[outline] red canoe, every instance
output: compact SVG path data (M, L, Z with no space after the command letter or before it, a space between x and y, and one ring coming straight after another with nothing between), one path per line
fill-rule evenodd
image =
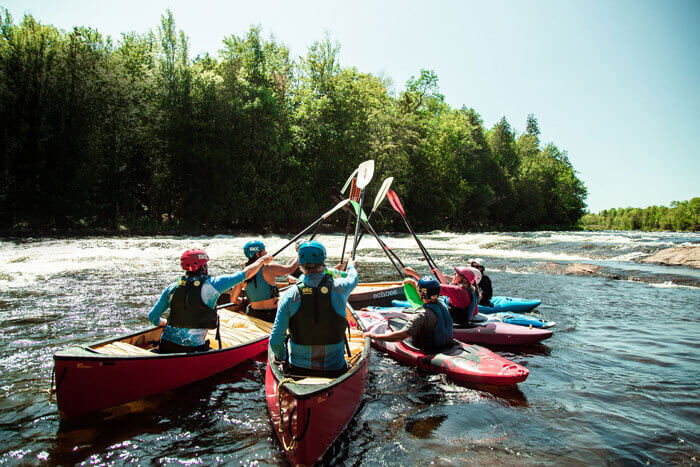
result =
M428 352L414 347L402 341L394 342L372 340L372 345L390 355L396 360L409 365L419 367L430 371L443 373L453 380L464 383L495 385L502 386L516 384L525 380L529 374L529 369L504 358L483 347L463 343L455 340L452 347L436 352ZM401 318L392 318L388 319L378 313L365 310L358 311L360 320L367 329L374 332L384 333L391 329L400 329L406 321Z
M208 337L214 350L199 353L159 354L152 352L159 339L163 328L152 328L125 336L99 342L86 346L74 346L54 354L54 381L60 418L66 419L120 405L207 378L263 353L267 347L271 324L226 310L219 310L223 348L219 349L213 330Z
M347 311L351 328L349 340L351 356L346 358L351 366L348 372L337 378L288 378L274 361L272 350L268 350L268 363L266 371L265 388L267 403L273 428L289 462L292 466L305 465L312 465L319 460L344 429L359 407L367 379L370 347L368 338L364 338L355 320L354 310L349 305ZM283 409L280 417L280 405Z

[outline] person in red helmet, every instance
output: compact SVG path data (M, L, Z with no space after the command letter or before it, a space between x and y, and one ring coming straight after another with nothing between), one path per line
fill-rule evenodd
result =
M158 300L148 314L149 321L154 325L164 327L159 344L159 353L188 353L209 350L209 341L205 339L208 330L217 328L218 318L215 307L221 293L255 275L262 266L271 262L273 258L268 255L260 257L256 261L235 274L212 276L208 275L208 264L209 258L205 251L200 249L191 249L184 252L180 257L181 267L186 273L179 280L171 284L163 291ZM162 318L163 312L170 310L168 320Z
M479 293L477 285L481 278L481 273L474 268L458 266L454 267L456 275L452 276L446 275L441 276L447 281L451 281L451 284L444 283L440 285L440 295L448 297L448 308L455 324L466 325L470 323L478 313L478 309ZM405 267L404 271L407 275L417 279L421 278L417 272L409 267Z

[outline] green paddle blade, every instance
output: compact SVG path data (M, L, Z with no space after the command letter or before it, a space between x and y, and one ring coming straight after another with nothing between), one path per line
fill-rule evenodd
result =
M351 200L350 201L350 202L354 208L356 215L360 210L360 208L358 202ZM361 219L366 222L368 222L368 218L363 209L362 212Z
M423 306L423 302L414 284L410 282L404 282L403 286L405 295L407 300L410 304L412 308L419 308Z

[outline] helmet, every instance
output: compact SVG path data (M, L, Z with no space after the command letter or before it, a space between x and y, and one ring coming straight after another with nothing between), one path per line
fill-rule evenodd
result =
M181 266L183 270L193 272L198 270L202 267L207 265L209 258L207 254L204 250L200 249L189 249L184 252L181 256Z
M430 299L440 294L440 284L438 280L433 276L423 276L418 282L418 289L420 296L424 299Z
M467 279L470 284L475 281L475 275L474 271L479 272L479 276L481 273L477 270L475 268L462 266L455 266L454 268L457 274ZM455 276L453 283L457 283L459 279Z
M310 263L315 264L323 264L326 258L326 251L323 245L316 241L311 241L303 243L299 248L298 251L299 264L306 264Z
M471 270L473 274L474 278L474 282L477 284L479 284L482 278L482 273L481 271L477 269L472 267L468 267L467 269Z
M479 258L475 258L470 260L470 266L472 263L476 263L476 264L481 267L485 267L485 262L483 259Z
M259 240L254 240L256 241L251 241L247 242L244 246L244 253L246 257L250 259L258 253L263 251L265 249L265 245Z

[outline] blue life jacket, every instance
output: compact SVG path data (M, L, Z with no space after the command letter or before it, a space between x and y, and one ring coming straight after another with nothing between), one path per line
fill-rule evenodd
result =
M258 302L279 296L279 291L277 286L270 285L263 277L263 267L256 274L256 275L249 279L245 288L246 294L250 302Z
M446 347L453 343L454 335L454 324L446 305L439 300L437 303L425 303L421 308L427 312L433 312L437 317L437 321L432 331L426 334L421 334L410 338L410 343L416 347L426 350L437 349Z

